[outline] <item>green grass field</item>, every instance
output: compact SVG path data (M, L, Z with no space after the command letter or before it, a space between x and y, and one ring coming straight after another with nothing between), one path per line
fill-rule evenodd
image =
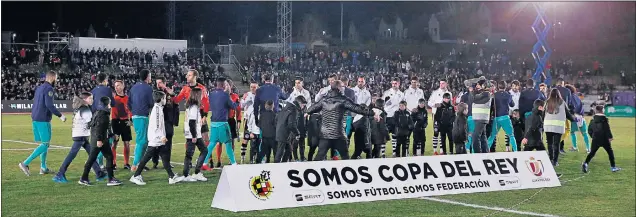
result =
M582 143L578 153L569 152L560 158L560 166L555 169L564 174L561 180L563 187L455 195L435 197L435 200L409 199L285 209L238 213L209 208L221 173L219 169L207 174L208 182L168 184L164 169L152 170L143 174L147 186L137 186L127 181L133 173L119 169L115 176L124 182L124 186L108 187L102 182L90 188L76 184L87 156L82 150L67 171L68 184L56 184L51 179L54 175L38 175L39 158L31 163L32 176L26 177L16 165L25 159L35 147L29 115L2 115L1 167L2 171L2 216L281 216L480 216L522 216L539 214L562 216L636 216L635 202L635 153L634 144L635 120L631 118L610 118L615 138L613 143L617 165L624 169L617 173L610 173L607 154L601 149L590 165L591 173L584 175L579 166L586 156ZM52 145L71 147L72 143L70 121L63 123L54 117ZM175 143L172 158L172 162L182 162L184 154L183 127L176 128ZM48 167L57 171L69 149L49 149ZM428 128L427 154L431 154L432 129ZM500 132L498 150L503 150L503 132ZM118 166L123 166L123 157L118 156ZM175 172L181 173L182 166L176 164ZM119 155L124 148L118 147ZM236 150L237 160L241 153ZM96 179L91 172L90 180ZM566 148L571 146L568 138ZM583 140L579 134L579 144Z

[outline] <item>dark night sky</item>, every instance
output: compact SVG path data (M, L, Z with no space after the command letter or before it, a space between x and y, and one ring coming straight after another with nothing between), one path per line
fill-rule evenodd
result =
M89 26L92 23L99 37L112 37L115 33L122 37L166 38L167 19L166 14L168 2L13 2L2 1L2 31L14 31L18 33L17 42L32 42L36 39L38 31L49 31L52 23L56 22L61 31L75 33L78 29L84 37ZM205 34L206 43L227 42L228 37L235 41L240 38L242 31L241 25L245 23L245 17L250 16L250 42L258 41L276 33L276 2L178 2L176 4L176 39L198 38L199 33ZM344 30L346 35L349 21L353 21L357 27L378 17L393 17L398 14L408 27L411 18L440 11L441 2L344 2ZM593 26L619 22L619 20L608 21L618 14L627 13L629 18L634 18L634 2L588 2L586 3L576 3L576 8L561 8L555 14L573 14L568 18L563 17L564 22L575 23L589 30ZM340 29L340 2L293 2L293 19L295 24L300 21L304 14L311 12L320 16L326 24L327 31L338 37ZM536 15L531 6L526 14L516 18L512 17L510 12L518 2L487 2L486 5L491 9L493 18L493 28L499 29L514 18L513 22L527 27ZM112 35L103 27L106 22L114 30ZM417 24L426 27L427 23ZM591 18L589 14L596 14Z
M83 36L91 23L100 37L112 37L104 27L107 22L120 37L145 37L162 38L166 37L166 19L167 2L2 2L2 31L16 31L20 36L19 41L34 41L38 31L46 31L50 29L51 23L56 22L61 31L74 32L79 29ZM207 43L215 43L220 39L226 41L228 37L238 39L241 35L241 25L245 23L245 17L250 16L250 39L261 39L276 33L276 2L176 2L176 34L177 38L197 36L203 31ZM415 14L424 13L428 14L439 11L439 3L431 2L344 2L345 11L344 20L346 32L349 19L357 23L373 19L372 14ZM293 16L294 22L299 21L303 14L309 12L315 12L321 15L329 27L328 32L339 32L340 16L340 2L293 2Z

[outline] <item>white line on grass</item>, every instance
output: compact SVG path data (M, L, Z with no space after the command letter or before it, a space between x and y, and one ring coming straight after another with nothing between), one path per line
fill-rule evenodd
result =
M497 207L493 207L480 205L466 203L449 200L430 197L422 197L418 199L420 199L444 203L469 207L476 208L492 210L503 212L513 213L517 214L533 216L554 217L555 217L555 215L549 214L538 213L522 211L515 210Z
M30 142L15 140L2 140L2 142L11 142L23 144L37 145L39 144L34 142ZM50 145L50 147L54 147L56 149L69 149L72 147L62 146ZM184 163L176 162L172 162L172 161L169 163L179 165L184 165ZM216 168L215 166L214 170L219 170L222 168ZM121 154L117 154L117 156L119 156L123 157L123 155ZM129 156L129 158L134 158L133 156ZM7 149L2 149L3 151ZM32 149L27 149L30 150L34 150ZM183 144L185 144L184 142Z

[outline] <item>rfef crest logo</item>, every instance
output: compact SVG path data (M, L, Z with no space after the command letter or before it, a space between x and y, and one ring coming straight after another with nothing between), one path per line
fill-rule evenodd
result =
M256 199L263 200L263 201L269 199L273 191L274 186L273 186L271 181L270 178L270 171L262 171L260 175L251 177L249 183L250 190Z
M542 176L544 171L544 168L542 163L541 160L536 160L535 158L531 157L530 158L530 159L526 161L526 165L529 171L535 175L536 176Z

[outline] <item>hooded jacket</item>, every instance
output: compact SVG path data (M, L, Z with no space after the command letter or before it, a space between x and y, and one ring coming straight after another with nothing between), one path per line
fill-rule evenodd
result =
M453 123L452 134L453 141L461 143L467 141L468 136L467 123L467 116L462 112L458 112L460 113L457 113Z
M593 142L596 141L605 142L609 142L609 139L613 138L613 136L610 127L609 122L606 116L602 114L596 114L593 118L589 125L588 129L588 133L592 138Z
M413 114L412 115L414 123L414 129L418 129L422 130L426 128L428 125L428 112L426 107L422 108L418 106L417 109L417 111Z
M331 90L321 101L315 103L308 109L307 113L310 114L319 112L322 117L320 133L320 138L325 139L345 139L346 137L344 117L346 111L350 111L354 113L365 115L374 115L373 111L372 111L354 103L351 99L348 98L338 91Z
M453 126L453 124L455 117L455 113L454 108L450 102L450 100L448 103L444 102L441 103L441 107L437 108L437 112L435 114L435 121L437 122L438 126L440 129L451 130Z
M91 128L91 136L90 141L91 145L96 145L98 140L103 143L107 143L109 137L112 133L110 118L110 111L105 109L97 110L88 126Z
M527 118L525 122L526 122L524 137L527 141L527 145L531 146L534 145L542 144L543 121L543 112L539 110L537 109L539 108L534 108L531 115Z
M290 139L299 135L300 135L297 124L298 122L298 113L300 113L300 106L295 103L286 102L286 104L282 111L277 115L276 125L276 141L278 142L289 143Z
M370 122L371 137L371 143L374 144L383 144L387 142L389 137L389 131L386 124L385 120L387 115L383 108L375 108L371 109L375 112L380 113L380 121L376 121L373 119L368 119L372 122Z

